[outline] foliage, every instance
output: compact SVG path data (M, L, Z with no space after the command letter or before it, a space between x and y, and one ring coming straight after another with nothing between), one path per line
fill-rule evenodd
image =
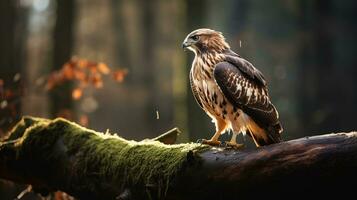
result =
M90 86L92 86L97 89L104 87L104 77L112 76L112 80L122 83L129 70L125 69L120 69L114 70L104 63L76 57L74 56L69 61L64 64L60 70L51 72L49 75L46 75L46 80L45 84L41 83L42 78L39 78L36 84L41 87L43 86L46 92L56 89L56 87L68 82L72 82L76 83L76 87L72 90L71 94L73 100L80 100L83 96L84 90ZM23 96L26 95L26 86L23 86L21 79L21 74L18 73L13 76L12 83L7 83L2 79L0 79L0 136L4 135L7 130L12 127L13 123L18 120L19 112L19 105ZM77 121L82 125L87 126L89 122L89 119L87 115L81 115ZM64 117L72 116L72 111L68 109L63 109L56 115ZM18 87L11 87L15 83L19 85Z
M128 71L125 69L121 69L113 71L108 67L105 63L92 61L85 59L76 57L72 57L72 59L63 65L61 69L57 71L52 72L48 77L46 85L46 90L51 90L67 81L78 81L78 86L72 90L72 98L76 100L80 99L83 94L83 89L91 85L97 88L102 88L104 84L103 81L103 76L110 75L112 76L114 80L120 83L124 80L124 78Z

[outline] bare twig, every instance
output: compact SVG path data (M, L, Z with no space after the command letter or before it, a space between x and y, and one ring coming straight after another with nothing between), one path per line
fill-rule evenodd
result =
M153 139L153 140L163 142L161 143L168 144L174 144L176 142L177 136L182 132L176 127L164 133Z
M26 186L26 189L23 190L15 199L15 200L19 200L23 198L26 194L31 192L32 191L32 187L30 184L27 188Z

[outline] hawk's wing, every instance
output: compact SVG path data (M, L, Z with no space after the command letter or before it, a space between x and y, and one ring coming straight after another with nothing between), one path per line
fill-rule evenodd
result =
M221 62L216 65L214 72L214 77L223 94L228 98L233 105L239 108L248 115L262 128L267 130L269 137L275 142L281 141L280 134L282 130L279 120L278 114L274 106L271 102L269 98L264 78L261 72L254 68L252 64L242 58L230 56L231 58L226 60L229 62Z
M225 53L225 57L226 61L234 65L251 79L255 81L263 86L266 86L267 84L265 80L264 75L257 69L248 61L244 59L237 54L233 51L229 49Z
M203 110L203 106L200 100L198 95L197 88L194 84L193 81L192 72L192 70L189 74L190 83L191 89L196 101Z

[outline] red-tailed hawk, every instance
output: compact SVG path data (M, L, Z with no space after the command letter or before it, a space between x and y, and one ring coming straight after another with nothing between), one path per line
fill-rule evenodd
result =
M216 132L210 140L203 140L203 143L214 145L219 145L219 136L227 130L231 130L233 134L232 139L226 144L237 147L242 146L236 143L236 136L240 133L247 134L251 136L257 146L265 145L280 142L282 129L277 110L271 102L268 94L267 83L262 73L249 62L236 53L231 50L222 33L209 29L199 29L188 34L183 43L183 48L187 48L195 53L195 57L193 61L189 77L193 94L199 105L212 119L216 126Z

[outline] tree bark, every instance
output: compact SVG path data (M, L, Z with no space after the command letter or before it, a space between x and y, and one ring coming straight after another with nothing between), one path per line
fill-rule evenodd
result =
M284 197L280 195L292 194L303 197L306 193L325 194L354 195L353 185L347 182L357 179L357 132L332 134L304 138L288 141L251 150L245 149L239 150L212 147L193 143L174 145L166 145L156 141L148 140L138 142L125 140L117 136L99 133L79 126L63 119L50 120L35 118L25 117L12 131L8 138L0 143L0 177L6 179L21 183L31 184L37 192L60 190L64 191L79 199L233 199L265 197ZM174 129L158 139L176 137L178 131ZM174 140L163 140L170 143Z
M25 45L27 34L27 25L28 9L24 7L19 6L19 1L13 0L4 0L0 2L0 31L1 35L0 40L0 78L3 86L0 86L0 102L7 102L5 108L0 108L0 136L11 127L21 118L21 96L23 93L23 83L21 74L25 60L25 51L23 50ZM7 95L5 94L11 91L11 95Z
M72 55L74 41L73 37L74 33L74 26L73 26L75 15L75 1L69 0L57 0L56 13L56 21L54 30L53 35L53 64L52 69L57 70L61 69L64 64L69 61ZM75 119L74 112L69 111L74 108L71 92L73 88L73 84L66 81L65 83L57 87L50 91L51 104L51 112L52 116L60 116L64 117L68 119Z

